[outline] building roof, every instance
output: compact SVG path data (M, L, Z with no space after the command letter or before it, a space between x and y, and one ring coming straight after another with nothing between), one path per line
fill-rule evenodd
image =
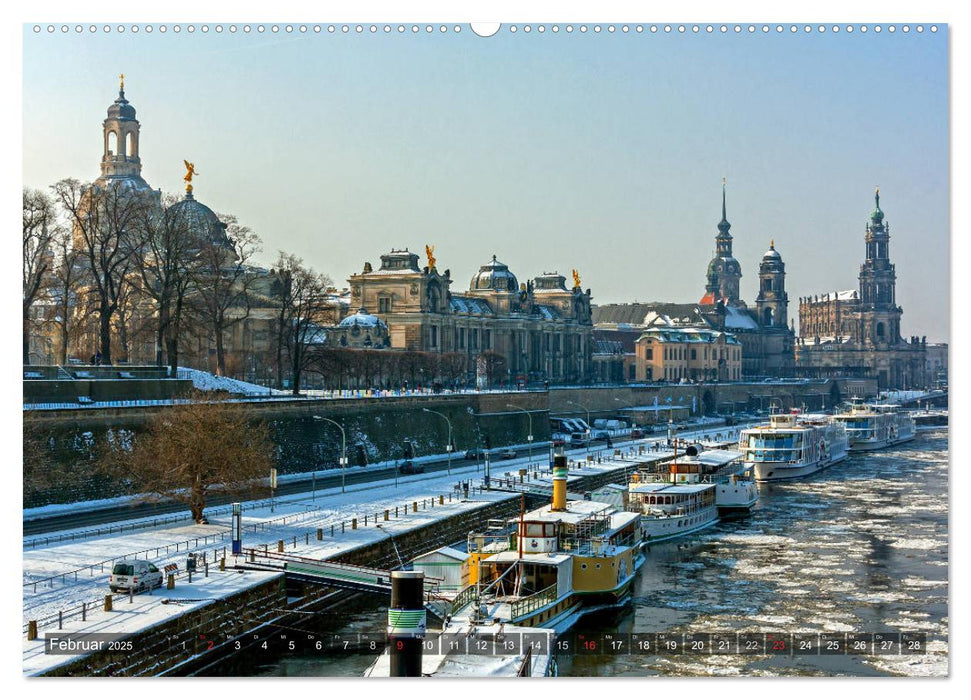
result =
M436 556L444 557L458 561L465 561L470 558L470 554L448 546L444 546L437 549L414 558L413 562L418 562Z
M356 325L360 327L368 328L379 327L387 329L387 325L381 319L374 315L367 312L366 308L360 307L359 311L346 317L339 322L338 326L344 328L348 328Z
M515 276L509 269L507 265L497 260L494 254L492 260L480 267L478 272L473 276L470 285L470 291L483 290L491 290L507 292L513 292L518 291L518 282Z
M195 199L191 191L185 193L184 198L169 208L169 215L181 218L180 226L184 222L186 229L198 242L201 248L211 244L231 251L233 247L226 233L227 227L209 207Z
M665 342L688 343L712 343L723 339L726 344L740 344L734 334L698 328L652 328L644 331L639 337L638 341L644 338Z
M451 295L450 302L450 307L453 312L473 315L492 315L493 311L488 302L485 300L471 296Z

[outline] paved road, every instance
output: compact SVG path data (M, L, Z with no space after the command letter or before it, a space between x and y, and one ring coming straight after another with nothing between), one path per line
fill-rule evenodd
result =
M173 502L157 502L114 507L23 521L23 532L25 536L55 531L82 528L95 528L100 525L136 518L159 517L185 512L185 504ZM316 477L280 483L276 492L278 496L309 492L316 483L316 488L333 488L341 486L341 474L335 470L327 470ZM389 468L348 471L345 476L345 484L349 485L394 478L395 468ZM447 459L420 463L426 473L444 471L449 467ZM475 462L463 459L465 453L457 452L451 463L454 468L470 466ZM548 443L536 443L533 449L533 458L542 460L548 449ZM492 464L496 471L519 465L511 461L493 459ZM214 496L208 502L209 506L227 505L234 498ZM650 440L663 440L665 436L659 432L646 437ZM694 431L698 433L724 429L715 426ZM614 447L630 440L625 438L613 440ZM603 443L592 443L590 449L603 449ZM526 450L519 450L517 460L526 457Z

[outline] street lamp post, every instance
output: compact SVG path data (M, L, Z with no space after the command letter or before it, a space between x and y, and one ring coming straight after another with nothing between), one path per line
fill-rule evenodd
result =
M435 414L443 418L446 422L448 426L448 442L446 447L448 462L447 471L448 469L448 475L451 475L452 444L452 426L448 417L443 413L426 408L421 408L425 412Z
M339 423L331 419L324 417L315 415L313 419L326 421L332 423L340 429L342 437L341 454L340 460L342 493L345 493L346 481L346 468L347 464L346 447L346 433L344 427Z
M587 417L587 431L586 452L588 456L589 454L590 446L589 446L591 434L591 430L590 411L589 407L584 404L578 402L570 401L566 402L568 403L582 408L586 411Z
M533 435L531 415L527 410L512 404L506 404L507 407L515 409L526 414L529 421L529 432L527 437L528 447L528 458L529 466L531 466L532 460L532 445L534 436Z

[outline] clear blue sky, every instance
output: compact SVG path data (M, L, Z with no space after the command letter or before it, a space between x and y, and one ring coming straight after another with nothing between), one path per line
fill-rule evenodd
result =
M461 34L265 35L125 33L69 35L24 32L24 184L43 188L63 177L96 178L102 149L101 122L117 93L117 74L126 73L126 96L139 112L143 176L153 187L181 191L184 157L198 166L195 195L218 212L232 212L264 238L266 263L281 249L296 253L344 287L347 277L391 248L435 245L439 269L451 268L454 292L464 290L472 273L494 253L524 281L544 271L578 268L596 303L641 300L698 301L720 214L722 175L728 178L728 216L743 271L742 298L754 303L759 259L773 237L787 265L791 318L797 318L798 296L855 286L864 253L863 230L877 184L892 236L904 333L949 339L947 28L937 33L713 35L517 33L478 38L465 25Z

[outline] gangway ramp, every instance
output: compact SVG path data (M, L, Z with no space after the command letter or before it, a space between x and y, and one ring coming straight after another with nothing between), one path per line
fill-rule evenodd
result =
M274 552L268 552L256 549L244 549L245 563L237 564L237 568L283 571L290 579L318 584L353 591L391 594L391 571ZM442 580L425 576L426 592L437 590Z

